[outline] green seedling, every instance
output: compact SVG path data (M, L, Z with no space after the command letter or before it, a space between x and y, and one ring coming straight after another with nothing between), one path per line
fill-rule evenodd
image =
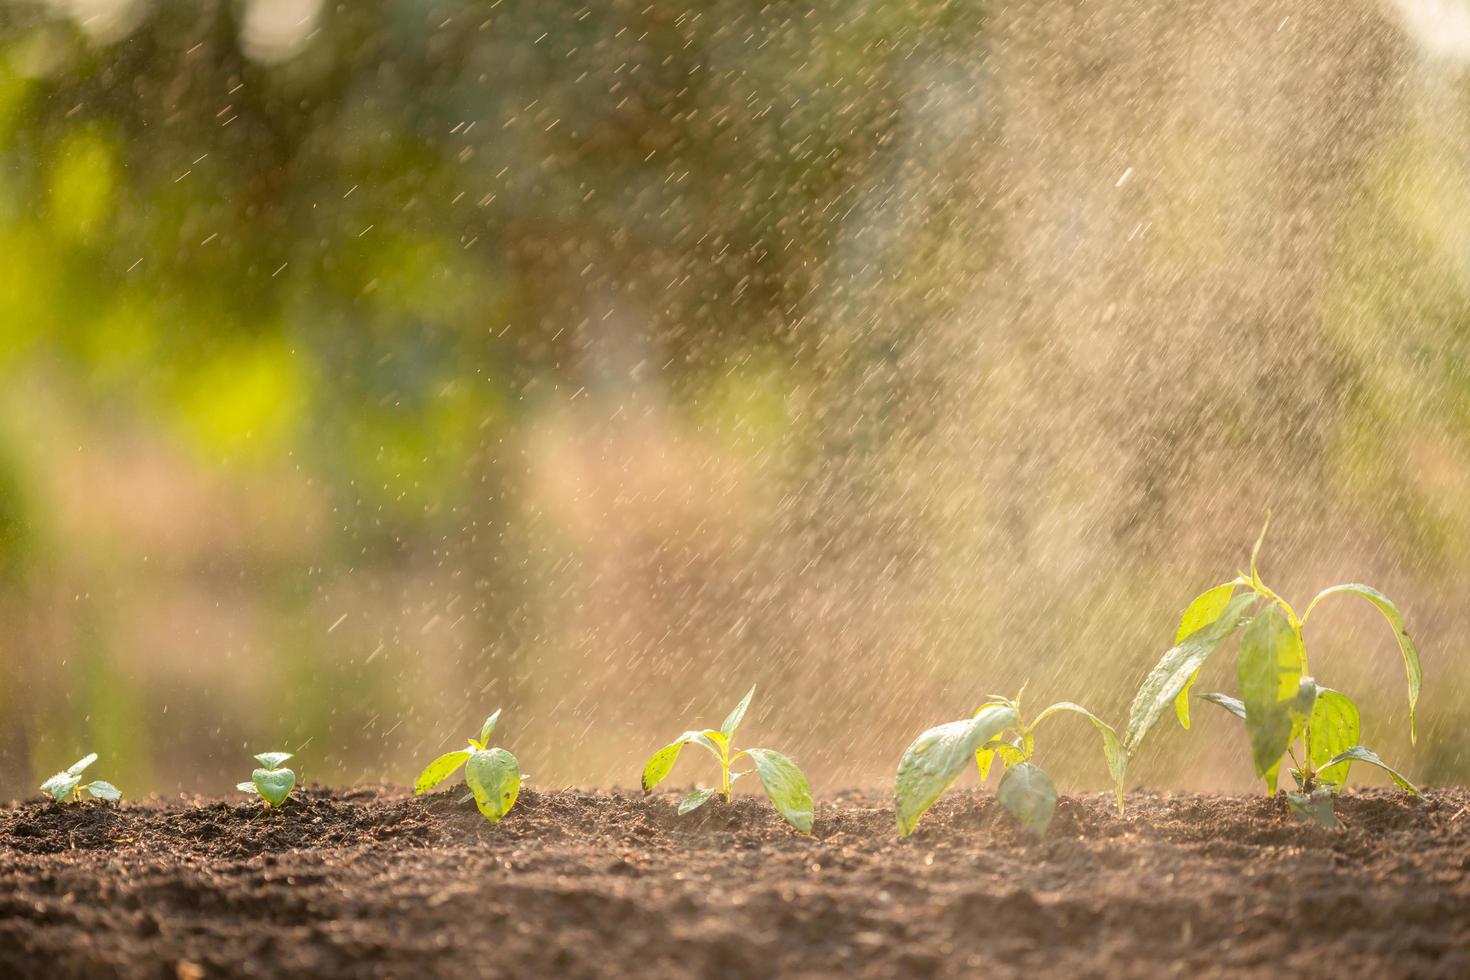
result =
M40 790L59 803L80 802L84 793L91 798L111 802L120 801L121 793L114 785L102 780L96 780L85 785L81 784L81 773L99 758L96 753L92 753L79 760L63 771L52 776L41 785Z
M468 748L447 753L430 762L415 782L415 794L422 794L441 784L463 765L465 770L465 781L480 812L493 824L498 823L516 802L523 777L516 759L507 749L489 747L489 740L502 711L496 710L483 724L478 738L468 738Z
M253 770L251 781L237 783L237 790L258 795L271 807L279 807L286 801L295 786L296 778L294 771L283 766L284 762L293 757L289 752L267 752L256 755L255 759L260 763L260 767Z
M773 750L756 748L737 750L732 745L733 736L748 708L755 691L753 686L739 704L732 710L718 730L687 731L673 742L657 751L646 763L642 777L642 788L649 793L670 773L685 744L696 744L708 751L720 763L722 778L720 790L696 788L679 803L678 813L684 815L704 805L718 792L727 802L730 798L732 787L737 780L753 771L757 774L764 792L784 819L801 833L811 834L813 824L813 798L806 777L791 758ZM750 757L755 769L732 772L731 767L743 757Z
M1114 783L1118 813L1123 813L1124 785L1128 758L1114 729L1088 710L1073 702L1055 702L1027 723L1022 714L1020 694L1014 699L993 695L970 718L944 724L925 731L910 744L899 763L895 784L897 826L901 837L912 833L923 816L974 759L982 782L987 780L995 758L1000 758L1005 770L996 791L997 799L1024 827L1042 834L1051 821L1057 802L1057 791L1050 777L1032 761L1035 728L1050 716L1067 713L1079 715L1089 720L1102 736L1105 759Z
M1276 795L1281 759L1290 754L1296 791L1286 793L1293 815L1329 826L1339 826L1332 806L1353 762L1365 762L1383 769L1397 785L1416 797L1422 795L1414 785L1359 742L1360 718L1358 706L1344 693L1317 684L1309 669L1302 627L1323 599L1338 594L1356 595L1376 606L1394 630L1407 674L1411 742L1416 740L1416 708L1423 679L1418 654L1397 607L1377 590L1362 584L1335 585L1320 592L1299 617L1291 605L1261 580L1257 560L1270 522L1269 515L1250 556L1250 571L1199 595L1184 611L1174 643L1145 680L1132 705L1124 747L1131 755L1171 703L1183 728L1190 728L1189 695L1207 658L1234 633L1241 632L1237 666L1240 698L1214 692L1197 697L1220 706L1244 721L1256 774L1265 780L1269 795ZM1292 747L1299 742L1300 756Z

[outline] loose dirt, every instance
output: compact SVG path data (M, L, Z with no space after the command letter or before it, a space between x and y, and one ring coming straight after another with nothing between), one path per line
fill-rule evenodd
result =
M1120 819L1105 796L1065 798L1047 835L1040 841L1015 826L985 793L954 793L941 801L907 842L896 837L890 800L882 794L848 793L818 804L815 838L797 836L760 798L739 799L678 818L672 795L530 790L498 828L487 824L457 790L415 799L399 789L307 790L277 813L252 803L202 799L66 807L30 801L0 809L0 977L453 977L1082 976L1265 976L1470 977L1470 790L1438 790L1424 803L1379 790L1348 794L1338 804L1346 829L1331 831L1291 821L1278 800L1136 793Z

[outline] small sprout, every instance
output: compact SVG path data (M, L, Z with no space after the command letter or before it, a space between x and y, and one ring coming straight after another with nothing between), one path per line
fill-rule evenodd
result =
M673 742L657 751L646 763L641 782L645 792L651 792L672 770L685 744L696 744L705 749L720 763L722 778L719 794L728 802L733 784L740 778L755 771L764 791L783 818L801 833L811 834L814 818L812 794L807 779L793 760L774 750L758 748L739 750L733 748L732 739L749 706L755 690L753 686L742 700L728 715L718 730L687 731ZM683 815L701 807L716 794L717 790L697 788L679 803L678 814ZM743 757L750 757L755 769L731 772L731 767Z
M480 812L493 824L497 824L516 803L523 778L516 758L505 749L489 747L489 741L502 711L496 710L483 724L478 738L468 738L468 748L446 753L431 761L415 781L415 794L423 794L442 783L463 765L465 770L465 782L472 793L465 799L473 798Z
M80 802L84 793L90 798L110 802L115 802L121 799L121 792L112 784L99 779L85 785L81 783L81 773L97 760L97 753L90 753L63 771L52 776L41 785L40 790L59 803Z
M1397 607L1377 590L1362 584L1337 585L1319 592L1301 616L1260 578L1258 560L1270 516L1251 553L1249 571L1198 596L1183 613L1173 648L1167 651L1140 688L1132 707L1123 747L1132 754L1171 701L1182 727L1190 728L1188 698L1205 660L1233 634L1241 631L1236 673L1241 697L1211 692L1196 696L1224 709L1244 721L1256 773L1265 780L1269 795L1276 795L1281 761L1290 754L1296 791L1286 793L1292 815L1330 827L1341 826L1332 808L1354 761L1381 767L1401 788L1415 796L1422 795L1416 787L1360 743L1360 710L1348 695L1317 684L1309 670L1302 626L1322 599L1338 593L1358 595L1379 609L1394 631L1407 676L1411 742L1417 737L1416 710L1423 678L1418 653ZM1299 741L1301 754L1292 751Z
M251 781L237 783L237 789L243 792L258 794L269 807L280 807L291 794L296 782L296 776L293 770L282 765L293 756L285 752L267 752L256 755L255 759L260 763L260 768L254 769Z
M1059 713L1073 713L1088 719L1101 735L1106 762L1114 783L1118 813L1123 813L1125 780L1128 758L1114 729L1088 710L1072 702L1058 702L1045 709L1028 724L1022 717L1019 694L1015 699L992 695L970 718L944 724L925 731L910 744L900 762L895 781L897 827L901 836L911 835L924 813L935 803L973 759L984 782L996 758L1000 758L1005 770L997 789L997 799L1024 827L1042 834L1051 821L1057 802L1057 791L1049 776L1030 760L1034 751L1034 730L1044 719Z

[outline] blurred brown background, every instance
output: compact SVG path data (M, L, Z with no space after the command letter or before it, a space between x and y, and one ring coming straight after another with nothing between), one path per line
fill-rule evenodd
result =
M126 794L227 791L263 749L294 749L307 780L409 782L421 764L504 706L499 737L540 784L634 785L644 756L691 724L715 724L753 681L761 685L743 740L789 751L822 791L887 783L909 738L1029 679L1030 703L1074 698L1116 722L1192 596L1240 567L1268 507L1277 514L1262 573L1293 600L1339 581L1369 581L1399 601L1422 648L1426 679L1418 748L1409 748L1402 670L1388 627L1347 598L1314 618L1307 635L1318 677L1364 703L1364 740L1414 778L1463 782L1470 524L1470 9L1456 3L1116 2L691 3L0 0L0 798L18 797L89 749ZM1251 776L1238 723L1204 707L1191 734L1162 724L1131 771L1137 784L1242 790ZM1107 783L1091 727L1051 721L1038 755L1067 790ZM1235 687L1224 657L1208 668L1202 689ZM709 778L688 760L675 782Z

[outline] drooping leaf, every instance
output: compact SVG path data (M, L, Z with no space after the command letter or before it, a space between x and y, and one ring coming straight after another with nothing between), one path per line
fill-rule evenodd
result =
M1288 792L1286 796L1291 813L1299 820L1315 822L1330 829L1340 828L1341 824L1335 813L1334 806L1334 793L1330 787L1322 786L1317 788L1310 794Z
M1196 696L1200 699L1220 706L1242 720L1246 719L1246 710L1244 705L1240 700L1226 694L1215 692L1210 692Z
M718 760L722 760L723 756L720 747L709 738L705 732L687 731L673 742L660 749L650 757L645 766L641 781L643 790L650 793L669 773L677 761L684 744L697 744L709 751Z
M89 754L68 767L66 773L70 775L78 775L82 772L97 760L98 754L94 752Z
M1293 734L1294 713L1301 684L1302 651L1300 637L1281 609L1273 603L1255 617L1243 632L1237 664L1238 679L1246 714L1245 721L1257 775L1263 777L1275 767L1288 748Z
M1135 754L1142 740L1167 708L1171 705L1214 650L1234 631L1244 613L1257 599L1252 593L1245 593L1231 599L1224 610L1212 624L1195 632L1166 652L1142 684L1130 709L1128 726L1123 741L1124 750L1131 756Z
M993 705L981 709L974 717L937 726L922 733L906 749L897 770L895 784L897 826L901 837L911 834L923 814L954 781L981 747L1018 721L1017 712L1009 706Z
M267 752L256 755L255 759L259 762L261 766L267 769L274 769L278 768L286 761L292 758L292 754L284 752Z
M711 789L696 789L688 794L680 803L678 807L678 814L682 816L697 809L705 803L714 795L715 791Z
M1182 615L1176 632L1175 643L1179 644L1193 633L1215 622L1224 611L1237 588L1237 583L1232 581L1207 590L1192 601ZM1176 697L1174 703L1176 717L1183 728L1190 729L1189 699L1190 690L1197 681L1200 673L1196 670Z
M468 750L457 750L441 755L428 764L415 781L414 788L415 794L424 794L441 783L467 762L472 753Z
M1351 759L1329 766L1327 761L1360 743L1360 717L1358 708L1348 696L1332 689L1320 688L1311 713L1310 728L1310 764L1316 771L1316 778L1325 784L1340 789L1346 782Z
M465 765L465 779L479 810L492 824L496 824L513 806L519 794L521 778L518 762L511 753L501 748L475 751Z
M115 802L121 799L121 791L112 784L102 780L95 780L84 788L91 797L110 802Z
M280 806L288 797L296 782L295 772L288 768L256 768L251 775L259 795L272 807Z
M1052 818L1057 804L1057 793L1054 785L1048 775L1036 765L1027 762L1017 764L1006 771L997 789L997 799L1027 829L1039 834L1044 833Z
M1122 747L1121 741L1112 727L1082 706L1072 702L1059 702L1050 706L1038 715L1032 723L1033 728L1050 715L1063 712L1078 714L1089 720L1101 735L1108 770L1114 782L1116 802L1119 814L1124 813L1124 797L1128 758Z
M1361 596L1377 607L1393 629L1405 664L1408 686L1409 713L1411 728L1411 742L1417 742L1416 710L1422 684L1422 671L1417 650L1407 630L1401 613L1387 597L1370 586L1354 583L1332 586L1322 591L1311 602L1302 618L1304 622L1315 607L1324 598L1335 593L1347 593Z
M746 749L746 753L754 760L758 777L766 794L787 822L804 834L811 834L814 818L813 799L807 779L794 761L777 751L766 749Z
M1373 765L1385 771L1398 786L1417 797L1422 797L1423 793L1403 776L1384 762L1373 752L1365 747L1359 745L1350 748L1338 754L1328 761L1328 766L1332 766L1345 761L1359 761Z
M503 709L498 709L489 716L483 724L480 733L478 741L482 747L488 747L490 738L497 724L499 718Z
M52 776L41 785L41 791L48 794L55 802L66 802L71 796L80 782L80 776L69 772L63 771Z
M756 688L754 684L741 701L729 714L721 725L720 732L724 734L727 740L732 737L736 729L742 720L752 700Z

